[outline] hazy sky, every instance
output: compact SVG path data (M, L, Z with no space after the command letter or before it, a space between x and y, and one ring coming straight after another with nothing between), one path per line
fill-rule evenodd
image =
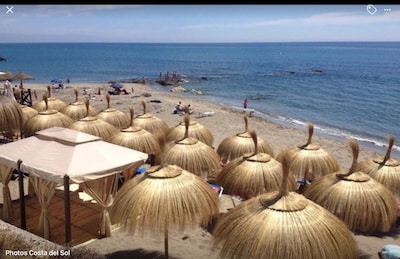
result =
M367 12L367 5L0 5L0 43L15 42L163 42L170 43L215 42L278 42L311 41L400 41L400 5L375 5L377 12L373 15Z

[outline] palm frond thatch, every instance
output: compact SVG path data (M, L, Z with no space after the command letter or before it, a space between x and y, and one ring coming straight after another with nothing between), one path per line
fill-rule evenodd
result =
M19 107L21 107L23 114L23 125L25 125L26 121L27 121L32 117L38 114L38 111L34 109L33 108L26 105L22 105Z
M293 258L347 258L351 259L358 258L358 251L357 244L352 234L343 222L327 210L296 192L290 192L287 185L287 181L289 173L289 158L282 157L282 164L283 176L280 190L262 194L243 202L226 213L218 220L213 231L214 241L212 246L220 248L220 258L274 258L278 259Z
M134 125L134 109L132 105L129 109L130 113L131 122L129 127L122 129L116 134L112 135L107 141L118 145L133 149L149 154L155 154L155 163L160 164L161 159L160 154L161 156L162 149L160 145L159 140L155 135L141 128Z
M89 113L89 99L85 97L85 104L87 111L86 116L83 118L79 120L72 123L69 127L71 129L83 132L100 137L104 140L109 139L111 135L118 133L118 129L109 123L96 117L97 116L90 116Z
M378 155L371 159L366 160L358 163L357 169L367 174L377 181L381 183L392 192L399 204L400 204L400 161L397 159L391 157L392 148L394 144L395 138L391 135L389 138L389 144L385 156Z
M143 113L136 116L135 120L134 121L135 125L140 127L152 133L157 136L157 137L160 141L162 147L164 147L166 139L166 137L169 133L170 129L167 123L161 119L146 111L147 107L146 103L142 98L141 102L143 109Z
M186 130L183 138L170 143L163 151L161 159L162 163L177 165L190 172L206 180L214 181L221 168L219 155L215 151L213 148L197 139L189 136L189 127L190 119L188 114L184 114Z
M85 103L86 102L80 101L78 99L78 90L75 86L73 89L75 96L75 101L70 103L65 107L60 110L60 112L68 116L75 121L76 121L85 117L86 117L87 113L87 109ZM97 109L92 106L89 105L89 115L92 116L96 116L98 113Z
M46 111L46 109L59 111L63 108L67 106L67 103L59 99L55 98L51 96L51 86L48 85L47 88L47 105L43 100L34 104L33 104L32 108L33 108L40 112L41 111Z
M339 165L335 157L331 154L322 148L317 144L312 143L312 139L314 127L312 123L308 123L308 139L306 144L301 145L289 149L291 162L291 166L290 170L294 175L296 179L312 181L330 173L337 172L339 169ZM277 159L279 161L281 161L282 154L278 154Z
M130 121L128 115L123 112L110 106L110 94L108 93L105 95L107 103L107 108L105 109L100 111L96 116L96 117L105 121L114 126L115 128L120 129L124 128L129 127Z
M233 195L238 195L245 199L251 198L267 192L280 190L283 176L281 163L276 160L268 154L260 151L257 142L258 140L256 132L253 130L248 131L252 139L254 147L254 153L247 153L231 161L224 167L217 176L216 183L224 187L224 192ZM289 175L289 189L292 191L296 190L297 186L296 180L294 179L293 175Z
M156 235L163 234L165 239L165 258L168 258L168 232L171 230L181 231L199 225L207 225L210 220L219 213L219 202L218 197L209 185L197 176L175 165L165 165L163 166L154 166L148 169L144 174L135 177L121 187L117 194L110 214L113 221L121 224L123 228L130 234L143 233L147 230Z
M208 145L211 147L213 147L214 138L211 132L208 128L194 120L190 120L189 127L189 137L195 138ZM166 143L168 143L173 142L177 140L182 139L185 134L186 129L185 120L184 120L170 130L170 131L166 138ZM185 114L189 114L187 111ZM188 110L188 108L185 109Z
M217 149L217 152L220 156L222 161L227 162L239 157L246 153L253 152L254 148L252 137L249 133L248 124L248 119L246 114L244 114L243 118L245 125L245 130L240 133L235 134L237 135L227 137L222 140ZM274 153L272 147L263 139L257 136L258 150L261 152L268 154L274 158Z
M39 112L35 115L26 121L23 132L25 137L33 136L36 132L45 129L57 126L67 128L73 123L73 120L64 114L59 112L59 111L54 109L50 109L48 105L48 99L47 94L44 94L43 99L45 106L45 110Z
M22 129L23 125L23 113L21 108L19 104L14 100L6 96L2 95L0 95L0 131L11 132L15 131L19 131Z
M324 176L314 181L304 193L304 196L319 204L334 214L339 218L342 219L351 231L367 234L386 233L392 230L395 225L397 217L397 203L393 194L383 185L361 171L357 171L357 160L359 152L359 147L357 141L353 139L349 139L349 144L352 150L353 156L353 161L351 167L348 171L342 170L338 172Z
M6 71L1 74L0 75L0 81L12 80L14 76L14 74L13 73L9 71Z

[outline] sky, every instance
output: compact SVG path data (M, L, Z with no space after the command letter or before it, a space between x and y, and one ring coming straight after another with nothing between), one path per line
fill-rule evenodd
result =
M400 41L400 5L374 5L368 9L366 5L264 5L80 5L9 5L0 4L0 43L53 42L105 42L150 43L207 43L230 42L304 42L327 41Z

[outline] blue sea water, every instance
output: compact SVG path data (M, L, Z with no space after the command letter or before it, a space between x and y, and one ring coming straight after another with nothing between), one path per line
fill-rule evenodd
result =
M190 96L209 100L241 109L244 98L249 100L248 106L255 109L257 115L276 122L304 129L307 121L314 124L316 134L321 134L342 140L346 137L357 138L363 145L383 153L386 149L388 136L393 135L400 140L400 42L316 42L314 43L262 43L172 44L86 43L50 43L0 44L0 55L8 60L0 63L0 71L24 72L35 76L34 83L48 84L54 78L66 79L68 76L72 82L107 82L113 80L139 79L143 77L150 81L155 89L169 91L170 87L159 86L156 82L160 74L175 71L185 80L184 88L201 90L204 94L200 96L184 93ZM396 140L392 156L400 157L400 146Z

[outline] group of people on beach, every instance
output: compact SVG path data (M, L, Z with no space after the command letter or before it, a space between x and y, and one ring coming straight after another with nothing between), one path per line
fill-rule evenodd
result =
M193 107L189 104L187 106L187 108L186 108L183 106L181 101L179 101L176 105L174 109L173 110L173 114L183 114L187 113L191 114L195 112L194 111Z

